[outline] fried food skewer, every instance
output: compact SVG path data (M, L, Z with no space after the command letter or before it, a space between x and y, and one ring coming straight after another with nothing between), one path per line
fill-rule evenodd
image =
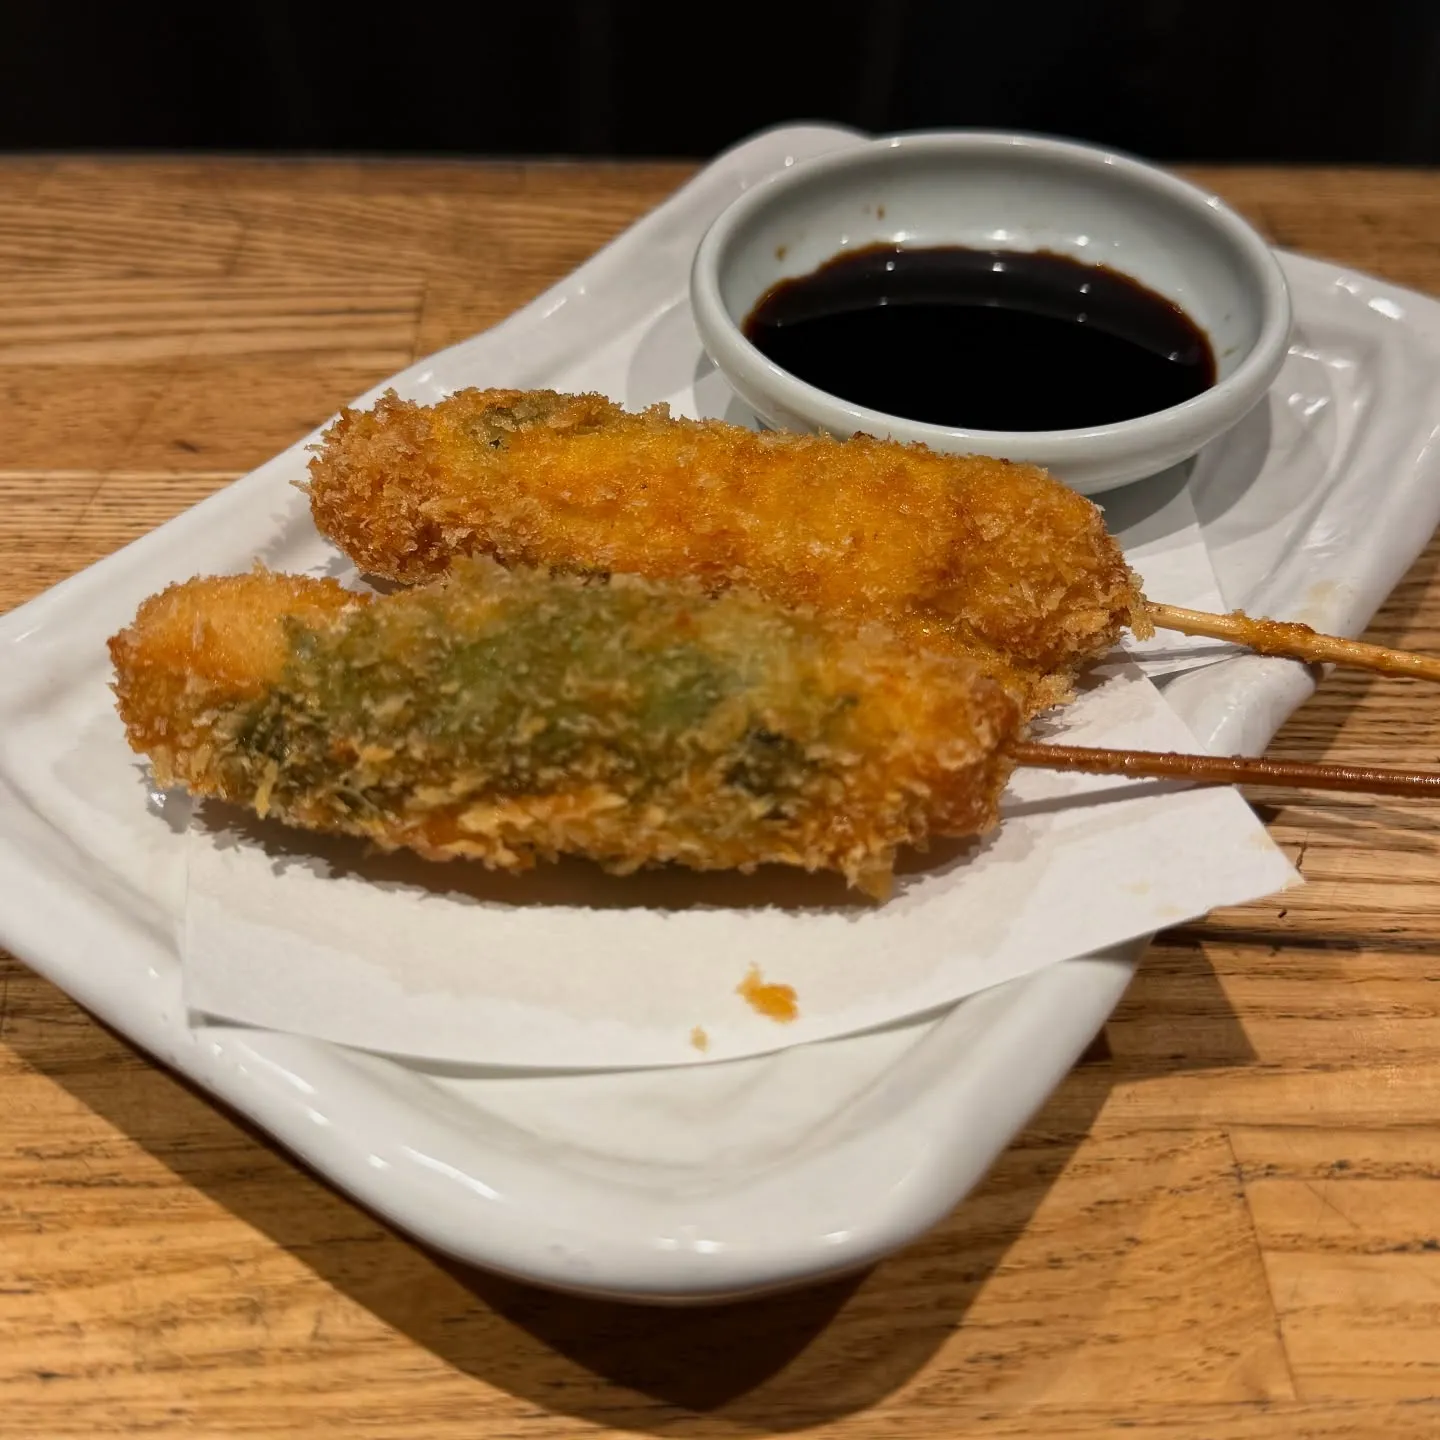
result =
M1269 783L1392 794L1440 794L1440 774L1034 744L1021 739L1015 700L963 656L913 652L890 636L780 611L739 590L714 599L690 587L621 579L605 584L507 573L486 562L460 562L448 581L386 597L351 594L335 582L266 574L193 580L145 601L132 625L111 640L118 706L132 747L150 757L158 782L237 803L301 828L363 836L385 849L408 848L431 860L470 858L512 872L565 853L587 856L620 873L667 861L707 870L777 863L836 870L877 899L888 891L896 848L938 836L982 834L997 824L999 796L1014 765L1184 779L1199 783Z
M1035 467L979 457L955 457L863 436L843 441L671 418L663 405L634 415L598 395L567 396L548 391L467 390L427 407L386 395L369 412L342 411L310 462L309 492L315 524L367 572L411 585L444 573L458 555L487 554L506 564L568 571L633 573L660 580L693 578L712 590L743 583L775 603L858 620L879 620L913 642L960 649L1021 694L1029 712L1067 698L1077 672L1110 649L1127 627L1144 639L1154 626L1227 639L1267 654L1440 680L1440 660L1319 635L1304 625L1194 611L1147 601L1096 507Z
M350 593L334 582L265 574L193 580L145 601L132 625L110 640L119 710L133 748L150 756L156 777L307 829L351 834L438 860L466 857L512 871L564 854L584 855L619 873L666 861L706 870L772 863L837 870L869 895L884 896L898 846L990 830L1010 767L1003 745L1020 724L1016 700L961 656L914 653L887 634L781 611L737 590L712 599L695 586L617 578L609 584L510 572L480 561L460 562L447 582L381 597Z

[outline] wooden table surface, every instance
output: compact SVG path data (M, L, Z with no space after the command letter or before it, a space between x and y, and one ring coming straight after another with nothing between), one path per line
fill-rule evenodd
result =
M303 1436L340 1433L433 1440L624 1433L675 1436L1139 1436L1149 1440L1440 1436L1440 832L1423 804L1281 796L1261 812L1310 885L1279 900L1223 912L1159 939L1093 1057L1076 1069L974 1197L931 1235L862 1279L735 1309L674 1313L563 1299L453 1267L388 1229L100 1026L48 984L0 954L0 1436ZM388 372L493 323L552 282L686 178L686 166L41 160L0 161L0 608L19 603L179 511L278 451ZM1440 290L1440 175L1220 169L1203 175L1279 242L1425 289ZM1414 682L1335 676L1284 730L1275 751L1293 758L1440 764L1440 692ZM1440 649L1440 546L1432 544L1372 626L1371 639Z

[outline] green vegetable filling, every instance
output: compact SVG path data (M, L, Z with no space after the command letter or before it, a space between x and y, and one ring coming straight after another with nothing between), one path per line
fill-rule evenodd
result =
M463 775L467 793L545 794L587 779L616 786L634 798L655 793L702 767L746 805L769 800L765 815L784 815L825 764L809 755L854 697L789 696L786 712L797 735L775 729L763 719L774 688L766 676L765 649L778 643L774 632L712 646L692 616L657 615L643 594L603 584L550 587L542 604L499 603L487 611L455 613L444 592L357 610L337 632L311 630L299 621L287 621L290 655L281 684L232 724L237 763L252 777L268 776L273 802L320 794L345 814L386 807L416 785L444 785Z

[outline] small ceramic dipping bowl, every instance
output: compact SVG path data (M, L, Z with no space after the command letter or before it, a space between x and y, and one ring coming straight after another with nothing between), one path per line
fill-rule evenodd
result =
M1276 377L1287 350L1291 311L1285 280L1274 255L1259 235L1216 197L1139 160L1074 143L1020 134L952 131L878 139L790 167L749 189L716 219L696 252L691 275L692 308L703 345L736 392L763 420L779 428L847 436L862 432L954 453L979 453L1040 464L1082 493L1096 494L1170 468L1237 423L1259 402ZM1121 421L1074 430L971 430L914 420L857 405L806 382L769 359L746 338L742 326L758 302L780 281L808 273L845 252L881 243L910 248L941 246L1053 252L1118 271L1180 307L1208 337L1215 360L1215 384L1179 404Z

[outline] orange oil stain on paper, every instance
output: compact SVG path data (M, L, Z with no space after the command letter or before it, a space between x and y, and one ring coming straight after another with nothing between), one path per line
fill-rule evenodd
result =
M765 982L757 966L752 965L743 980L736 988L736 992L759 1014L781 1023L789 1023L798 1018L797 996L794 988L786 984Z
M703 1027L696 1025L690 1033L690 1044L696 1050L703 1053L709 1049L709 1036Z

